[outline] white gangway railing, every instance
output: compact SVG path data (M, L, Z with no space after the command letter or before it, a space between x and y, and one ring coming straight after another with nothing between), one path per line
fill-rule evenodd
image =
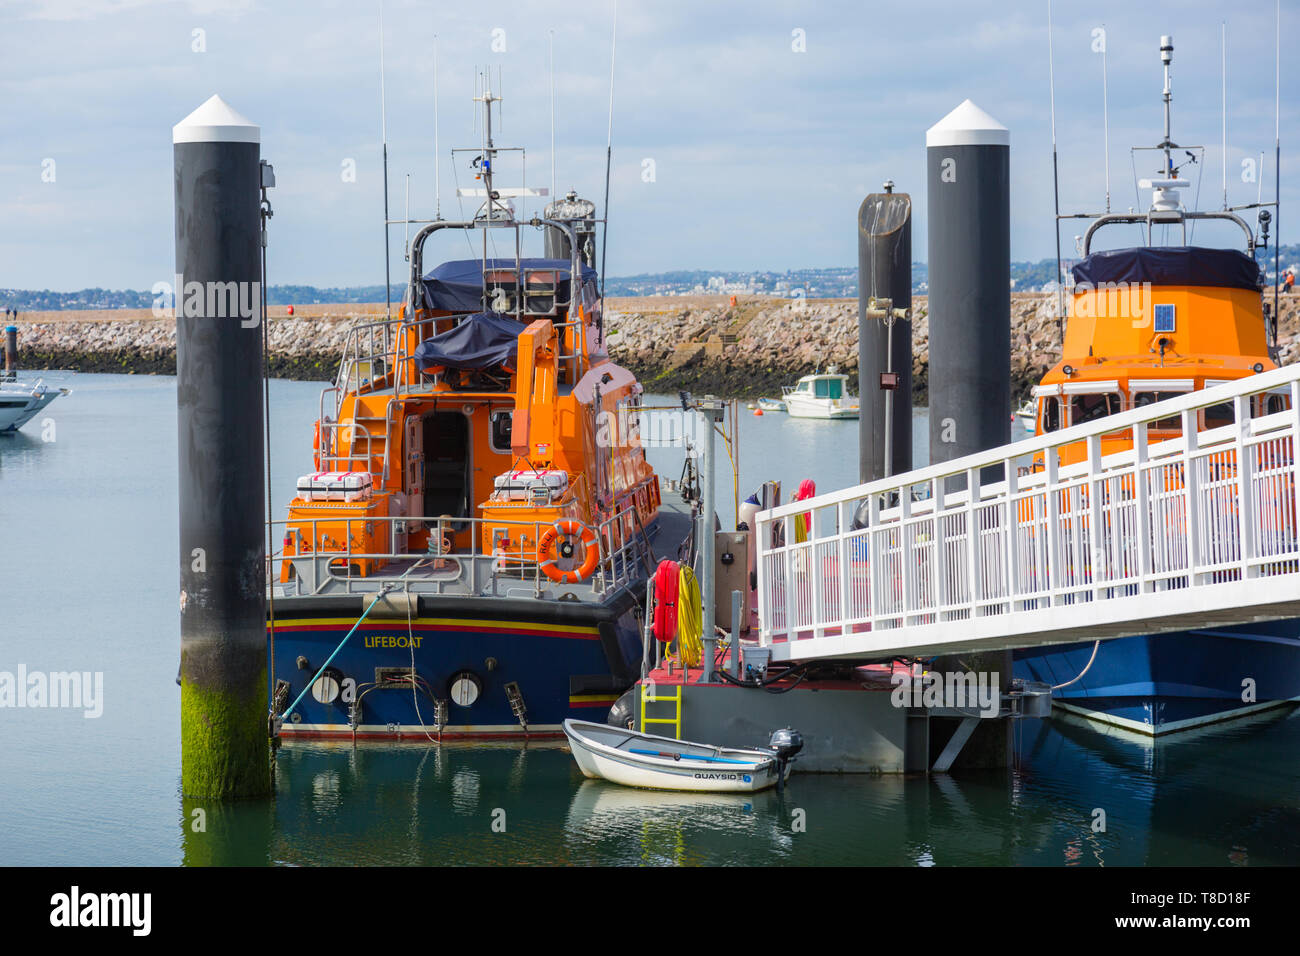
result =
M881 659L966 650L1006 649L1300 617L1300 544L1297 540L1298 435L1300 431L1300 367L1291 365L996 449L764 511L757 516L759 640L777 661L828 658ZM1233 424L1198 431L1203 409L1222 405L1212 419ZM1175 432L1169 419L1179 420L1181 436L1155 441ZM1059 463L1063 447L1071 445L1070 464Z

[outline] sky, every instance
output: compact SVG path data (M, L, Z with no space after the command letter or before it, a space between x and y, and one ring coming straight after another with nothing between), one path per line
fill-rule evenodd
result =
M1048 8L1045 0L866 2L761 0L622 0L617 5L608 273L625 275L672 270L775 270L849 265L856 261L856 209L887 178L914 200L913 258L926 259L925 130L968 97L1011 130L1011 259L1036 260L1054 255ZM271 284L381 285L384 266L379 0L4 0L0 22L0 289L149 288L175 271L171 127L215 92L261 127L262 153L276 168L268 267ZM504 99L496 144L527 147L525 167L500 166L498 185L551 186L551 48L554 52L556 186L603 204L615 0L460 3L384 0L384 91L392 217L404 218L409 173L411 218L432 217L438 177L443 217L459 217L455 185L471 185L470 155L449 156L451 148L478 144L472 101L476 71L489 68ZM1259 184L1243 180L1243 160L1263 161L1263 198L1274 197L1274 5L1198 1L1056 0L1052 37L1062 212L1104 208L1108 157L1113 209L1136 205L1129 146L1156 144L1162 134L1160 35L1175 36L1173 139L1204 147L1199 207L1216 208L1223 202L1221 30L1227 28L1228 201L1254 202ZM1283 57L1281 82L1282 210L1300 210L1295 143L1300 111L1295 70ZM1283 38L1300 36L1300 2L1282 3ZM392 231L391 265L395 283L404 277L403 226ZM1095 49L1104 27L1110 150L1103 135L1103 55ZM433 240L425 261L455 258L463 251ZM1300 241L1294 213L1281 217L1283 242ZM1077 224L1062 227L1063 252L1070 255Z

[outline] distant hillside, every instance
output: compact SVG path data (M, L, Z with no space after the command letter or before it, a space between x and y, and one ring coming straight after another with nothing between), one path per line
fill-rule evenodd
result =
M607 278L606 293L612 297L632 297L652 295L684 295L701 293L767 295L788 299L801 293L808 298L855 298L857 294L856 266L814 269L738 271L684 270ZM42 290L0 289L0 309L17 308L19 312L79 310L146 309L153 305L154 297L149 291L94 289L69 292ZM342 288L321 288L303 285L273 285L267 290L270 305L294 305L372 303L385 300L382 285ZM1012 262L1009 277L1015 291L1038 291L1056 281L1056 259L1050 258L1032 262ZM928 292L928 269L924 262L912 263L913 293ZM1281 247L1282 269L1300 264L1300 244ZM1272 282L1273 249L1261 253L1261 264ZM392 288L392 302L400 301L403 287Z

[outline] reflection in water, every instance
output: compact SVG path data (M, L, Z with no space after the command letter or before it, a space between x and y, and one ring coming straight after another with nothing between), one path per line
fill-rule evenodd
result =
M935 778L795 775L786 793L729 800L631 791L584 780L562 747L299 744L276 753L276 800L215 805L179 799L179 696L176 692L176 380L143 376L78 376L72 393L49 408L58 425L57 441L42 442L39 430L0 439L0 503L7 539L22 542L77 541L93 526L116 550L78 580L77 601L11 600L4 608L5 667L103 671L111 702L100 720L29 710L7 711L0 789L0 843L6 864L454 864L747 863L836 864L1248 865L1300 863L1300 718L1278 712L1160 743L1060 719L1017 726L1019 762L1016 771ZM742 455L741 495L774 476L791 489L807 476L829 489L856 481L856 459L842 453L856 441L857 424L743 416L747 447L779 446L790 451L778 459ZM281 513L294 492L299 463L310 458L311 423L319 413L319 383L273 381L272 511ZM44 562L13 559L4 570L8 589L16 595L43 593L50 570ZM669 475L680 469L680 449L651 449ZM731 475L719 468L719 502L731 500Z
M1015 771L924 777L795 774L785 794L689 794L634 790L582 777L562 744L366 745L294 743L277 753L277 799L261 825L250 807L245 845L204 853L190 852L196 838L186 835L186 862L262 861L285 864L692 865L750 864L1029 865L1091 866L1294 863L1300 859L1300 772L1294 762L1300 719L1280 712L1246 725L1230 725L1160 744L1062 721L1026 721L1017 731L1020 765Z

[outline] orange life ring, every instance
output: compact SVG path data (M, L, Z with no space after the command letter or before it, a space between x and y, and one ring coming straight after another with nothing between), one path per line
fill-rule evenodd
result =
M314 425L313 448L313 460L316 471L320 472L320 453L321 431L321 420L317 419Z
M587 580L594 571L600 558L595 533L581 522L573 519L564 519L558 521L543 534L538 546L538 555L543 573L551 580L558 583L576 583ZM568 537L578 537L584 550L583 559L577 567L566 571L557 566L556 544L561 536Z

